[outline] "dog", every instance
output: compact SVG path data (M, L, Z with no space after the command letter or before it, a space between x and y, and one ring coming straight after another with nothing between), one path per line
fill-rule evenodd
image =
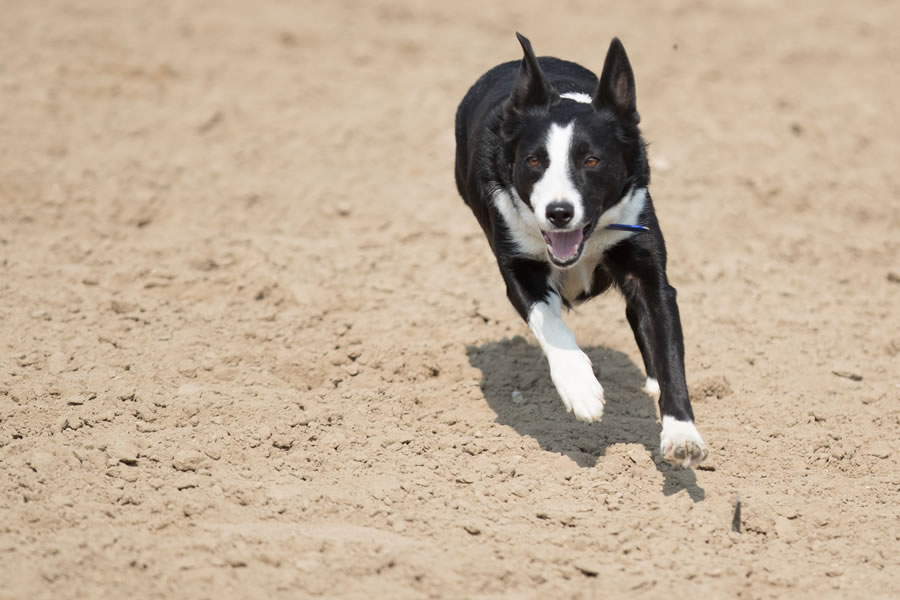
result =
M496 257L509 300L532 331L549 363L551 378L566 409L583 422L601 421L605 395L589 360L562 319L561 310L591 299L614 285L625 295L626 314L644 362L647 392L658 395L662 425L660 454L667 463L693 468L707 458L708 450L696 427L685 378L683 337L675 290L667 281L665 244L648 189L650 174L645 143L640 132L633 72L622 42L616 37L611 41L600 77L576 63L550 57L537 58L528 39L517 33L524 55L521 61L506 62L486 71L468 91L458 108L455 125L456 146L455 177L458 191L479 222Z

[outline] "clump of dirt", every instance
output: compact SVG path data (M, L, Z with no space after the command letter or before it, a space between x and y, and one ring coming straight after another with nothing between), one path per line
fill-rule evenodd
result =
M694 401L712 398L721 400L733 394L733 391L727 377L719 375L702 378L689 386L689 395Z

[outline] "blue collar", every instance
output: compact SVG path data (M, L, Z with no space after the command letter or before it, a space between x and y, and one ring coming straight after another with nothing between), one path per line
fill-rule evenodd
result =
M637 225L619 224L614 223L609 225L604 228L608 230L613 230L635 232L649 231L649 227L641 225Z

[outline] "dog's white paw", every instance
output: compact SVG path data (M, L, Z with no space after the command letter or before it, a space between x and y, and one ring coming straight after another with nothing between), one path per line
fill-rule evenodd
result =
M647 393L653 396L660 396L660 387L657 379L651 377L647 377L644 388Z
M554 358L550 365L551 371L551 377L562 400L568 412L574 412L576 419L586 422L596 422L601 420L604 407L604 395L602 386L594 374L590 360L582 351L570 352Z
M669 416L663 416L662 423L661 442L660 451L663 458L668 463L686 468L696 466L703 462L708 456L708 449L692 421L681 421Z

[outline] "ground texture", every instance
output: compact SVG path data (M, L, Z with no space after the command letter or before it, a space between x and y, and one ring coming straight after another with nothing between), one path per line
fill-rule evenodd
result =
M900 422L900 185L897 108L900 5L895 2L534 2L158 2L5 0L0 25L0 598L616 598L620 597L861 598L900 597L900 468L896 452ZM611 36L622 37L637 74L638 102L654 168L652 191L670 250L670 277L679 292L693 405L712 456L702 471L678 471L658 461L659 426L620 298L612 292L566 317L608 391L604 422L579 424L561 407L539 349L509 305L487 244L452 183L452 124L456 104L477 76L495 63L520 57L515 30L528 34L537 49L600 69ZM742 533L731 532L734 504L740 496Z

